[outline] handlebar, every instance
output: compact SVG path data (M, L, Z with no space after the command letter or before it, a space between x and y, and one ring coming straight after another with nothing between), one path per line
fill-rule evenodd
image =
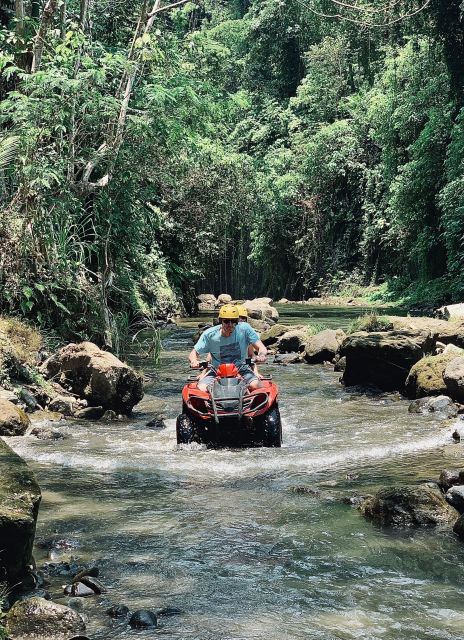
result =
M195 367L191 366L190 368L195 370L202 369L202 370L207 368L209 364L208 361L200 361L197 367Z
M197 367L190 366L191 369L196 370L203 370L209 367L211 363L207 361L200 361ZM248 366L253 366L256 364L263 364L255 358L245 358L244 363Z

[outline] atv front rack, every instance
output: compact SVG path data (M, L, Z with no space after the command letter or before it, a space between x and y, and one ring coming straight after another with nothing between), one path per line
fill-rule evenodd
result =
M262 395L262 400L252 407L254 412L258 411L265 407L268 401L268 394L262 392L253 396L244 397L247 389L245 385L241 385L241 388L239 396L222 396L219 398L214 398L213 389L210 390L211 406L213 413L215 423L218 424L220 418L229 417L236 417L240 420L246 412L250 409L256 398ZM228 402L232 402L237 403L237 410L226 408L224 405Z

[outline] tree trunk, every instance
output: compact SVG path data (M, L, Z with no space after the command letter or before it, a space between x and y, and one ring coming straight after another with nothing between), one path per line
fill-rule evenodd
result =
M15 0L15 7L16 29L16 35L22 38L24 31L24 19L25 15L24 6L23 0Z
M80 15L79 22L81 27L83 31L86 31L89 25L88 24L89 11L91 0L80 0Z
M67 7L66 1L67 0L62 0L62 4L60 10L60 37L63 42L65 40L66 30Z
M92 158L83 169L82 176L81 189L89 193L97 189L108 185L123 140L129 102L132 95L133 86L140 67L141 55L139 51L135 49L135 42L141 33L144 15L146 11L146 4L144 2L140 19L138 23L128 58L128 62L134 62L130 72L124 72L120 85L120 91L124 87L118 120L113 134L109 136L109 139L102 143ZM149 34L158 13L184 4L189 0L179 0L161 8L161 0L155 0L152 10L148 15L148 19L143 30L143 34ZM90 179L94 169L102 163L103 159L107 159L106 174L97 181L92 183Z
M53 20L54 15L58 4L58 0L48 0L44 8L40 22L39 29L36 36L33 52L33 58L32 62L31 73L35 73L39 70L41 62L45 40Z

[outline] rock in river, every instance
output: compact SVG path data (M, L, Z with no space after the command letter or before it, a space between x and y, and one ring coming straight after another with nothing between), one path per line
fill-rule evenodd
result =
M457 407L449 397L444 395L433 397L425 397L414 400L409 407L409 413L434 413L443 418L452 418L457 416L458 412Z
M446 386L448 394L454 399L460 402L464 402L464 357L459 357L451 360L445 370L443 376Z
M326 329L309 338L306 344L304 356L305 361L312 364L322 363L326 361L332 361L338 351L346 336L343 330L338 330Z
M95 344L88 342L77 344L69 344L61 349L44 363L41 368L42 373L48 378L53 378L65 388L82 398L86 399L89 405L94 407L101 406L104 410L111 409L119 413L128 414L132 409L143 397L143 384L142 377L112 354L101 350Z
M13 436L24 435L30 423L28 416L24 412L24 411L11 402L7 400L0 399L0 436Z
M456 354L443 354L422 358L412 366L405 383L406 393L409 398L419 398L425 396L446 394L447 386L444 380L444 373L449 362L456 358Z
M464 485L458 486L452 486L446 493L445 497L448 503L457 510L460 514L464 513Z
M50 640L66 640L74 634L79 633L85 630L85 625L81 616L76 612L68 607L37 597L15 603L8 613L6 619L6 624L8 631L8 637L12 640L31 640L39 638Z
M0 566L1 570L0 581L6 580L10 584L20 582L27 574L32 558L32 550L41 495L40 490L32 473L22 458L12 451L10 447L0 440Z
M125 605L114 605L112 606L106 610L106 613L112 618L120 618L128 616L129 612L130 612L129 608Z
M142 628L157 627L157 617L155 613L151 611L147 610L138 610L133 613L129 621L129 625L133 628Z
M383 390L402 390L411 367L433 349L435 342L430 333L426 331L416 333L404 330L396 331L380 332L356 332L345 339L340 350L340 355L346 357L346 366L343 376L343 381L346 386L365 385L374 385Z
M448 505L444 497L438 490L423 485L391 487L382 489L374 496L364 501L360 508L362 514L382 525L403 527L416 526L436 526L455 522L457 514L455 510Z
M458 469L445 469L441 471L440 476L438 481L438 485L442 491L446 493L452 486L463 484L462 472Z

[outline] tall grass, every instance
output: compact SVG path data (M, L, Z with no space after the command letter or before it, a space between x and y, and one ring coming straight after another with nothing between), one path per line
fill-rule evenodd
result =
M393 325L387 316L380 316L375 313L368 313L359 317L352 322L348 328L347 333L352 333L360 331L372 332L393 330Z
M113 350L118 357L126 357L130 355L137 355L137 357L145 359L151 359L154 366L158 365L160 360L162 347L161 344L161 332L158 323L155 310L152 308L147 312L137 315L132 321L127 311L123 311L119 312L112 317L112 328Z

